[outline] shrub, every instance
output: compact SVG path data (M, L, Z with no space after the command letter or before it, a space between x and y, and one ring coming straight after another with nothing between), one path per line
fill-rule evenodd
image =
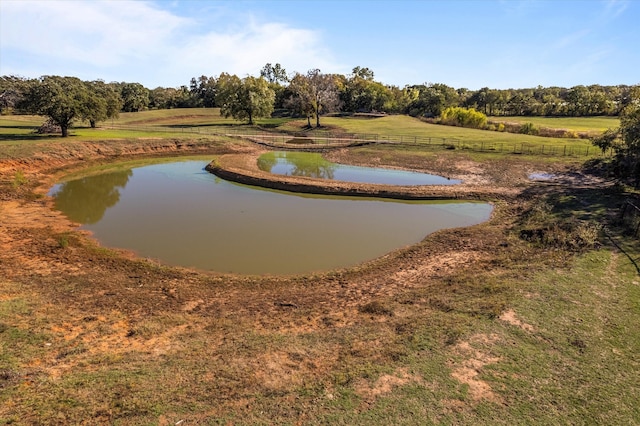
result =
M539 133L539 129L535 127L534 123L528 122L521 125L519 133L523 134L532 135L538 135Z
M441 115L440 118L441 123L450 125L482 129L486 128L487 124L487 116L473 108L469 109L458 107L449 107L444 110Z
M27 183L28 181L24 174L19 170L15 172L14 177L12 181L12 186L15 188L19 187Z
M566 130L563 135L564 138L570 138L577 139L580 137L576 131L570 130Z

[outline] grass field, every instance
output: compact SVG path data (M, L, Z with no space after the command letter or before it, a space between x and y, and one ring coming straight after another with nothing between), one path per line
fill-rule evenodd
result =
M597 116L599 117L489 117L489 120L496 122L510 122L523 124L528 122L533 124L538 127L542 127L546 128L571 130L577 132L585 131L595 133L600 133L610 128L615 128L619 126L619 121L618 117Z
M350 117L322 117L321 125L353 133L360 133L372 135L406 136L410 141L413 136L452 139L472 143L511 146L518 144L557 146L569 146L583 149L591 146L590 141L570 138L555 138L497 132L431 124L405 115L394 115L376 118ZM158 136L158 133L173 134L199 132L203 134L222 133L231 129L237 130L241 127L251 128L244 123L230 118L221 117L218 108L194 108L190 109L158 110L129 113L121 113L119 117L99 124L98 129L91 129L85 124L71 130L72 135L80 139L132 138ZM56 135L34 135L32 130L44 121L42 117L26 116L0 116L0 140L38 140L42 138L56 137ZM598 117L596 118L573 118L557 119L559 125L571 124L575 130L598 130L605 123L613 127L617 122L616 118ZM255 128L272 128L280 130L301 131L306 124L306 120L295 120L279 118L257 119ZM510 121L532 122L529 117L508 117ZM539 118L536 122L553 124L555 118Z
M640 243L619 221L619 207L626 198L639 198L632 188L602 184L514 186L523 193L507 202L495 200L496 211L491 221L474 227L437 233L418 244L362 268L289 278L271 277L243 278L170 268L99 247L77 231L56 229L54 213L20 216L11 209L42 212L42 199L32 195L51 173L45 162L62 146L77 146L81 154L130 147L133 153L151 138L205 138L209 136L145 131L75 128L71 138L32 135L31 128L41 120L33 117L0 117L0 425L57 424L193 424L506 425L523 424L640 425L640 277L639 273ZM390 166L454 164L483 170L493 178L501 172L504 186L519 172L546 167L547 158L373 145L347 150L346 158ZM324 118L323 124L352 132L415 135L509 142L514 139L550 143L586 143L431 125L408 117L390 116L376 119ZM240 124L220 117L215 110L172 110L124 114L116 122L132 126L236 126ZM578 170L588 158L556 157L554 167ZM524 239L522 231L545 234L538 242ZM297 130L301 122L293 121L280 126ZM232 143L220 138L216 149ZM8 221L23 221L22 226L7 226ZM96 168L112 167L100 159Z

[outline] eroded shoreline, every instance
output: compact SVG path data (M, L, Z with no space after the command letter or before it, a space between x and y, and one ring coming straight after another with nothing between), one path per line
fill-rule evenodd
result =
M515 192L506 188L493 188L489 186L479 186L462 183L457 185L427 185L405 186L357 183L302 177L277 175L260 170L257 166L257 159L261 152L248 154L226 154L218 157L206 166L206 170L223 179L244 184L297 193L303 193L323 195L362 197L371 197L404 200L458 200L489 201L514 197Z

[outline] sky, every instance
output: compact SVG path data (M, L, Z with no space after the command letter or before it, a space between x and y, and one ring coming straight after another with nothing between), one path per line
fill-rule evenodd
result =
M224 72L240 76L257 75L266 63L279 64L290 74L318 68L324 73L350 74L356 65L373 70L376 81L400 87L413 84L442 83L457 88L479 89L485 87L498 89L560 86L640 84L640 0L336 0L284 0L224 1L189 0L155 1L123 0L0 0L0 74L35 78L44 75L74 76L86 80L137 82L148 88L188 86L191 78L203 75L215 77Z

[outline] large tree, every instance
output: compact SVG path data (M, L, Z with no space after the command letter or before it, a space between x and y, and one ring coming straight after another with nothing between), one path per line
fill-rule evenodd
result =
M108 119L117 117L122 106L122 100L120 96L116 91L113 86L106 84L100 80L87 82L86 83L89 93L87 108L83 112L82 118L89 121L91 127L95 129L97 121L103 121Z
M235 75L231 75L224 73L219 76L217 81L216 92L216 104L220 106L221 115L225 117L232 117L238 120L248 120L248 124L253 124L253 118L270 116L273 111L275 96L274 92L269 86L268 82L263 78L258 78L250 76L241 79Z
M337 110L340 104L339 98L334 76L330 74L322 74L319 69L308 70L307 77L310 83L312 96L312 105L316 119L316 127L320 127L320 115Z
M149 105L149 90L139 83L120 83L121 96L123 104L122 110L125 112L137 112L146 109Z
M640 185L640 95L636 101L628 105L622 113L620 117L620 127L615 129L610 129L606 131L600 136L592 140L593 144L599 147L604 152L612 150L614 154L612 161L614 174L621 179L632 178L636 187Z
M20 103L20 101L26 88L27 81L21 77L15 76L0 76L0 115L6 110L13 108Z
M194 100L194 106L215 107L216 83L216 79L213 77L209 77L202 75L198 78L192 78L190 84L190 93Z
M27 112L48 117L52 123L60 127L63 137L68 137L68 130L76 119L86 117L89 113L91 95L86 84L78 78L72 77L44 76L28 83L21 106Z
M309 80L306 76L298 73L297 72L291 80L287 90L288 96L283 105L294 113L293 114L305 116L307 119L307 127L311 128L311 118L314 114L313 101L313 96Z
M393 109L392 104L393 98L393 94L390 88L378 82L374 81L374 72L368 68L362 68L358 66L354 68L352 74L347 78L342 81L340 96L342 103L342 110L346 111L357 112L389 111Z

